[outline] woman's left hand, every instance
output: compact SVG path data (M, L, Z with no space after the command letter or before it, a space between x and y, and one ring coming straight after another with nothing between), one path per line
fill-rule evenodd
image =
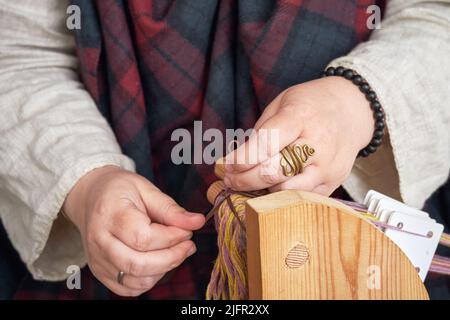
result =
M322 194L328 196L343 183L349 174L359 151L370 142L374 129L373 113L365 97L353 83L341 77L327 77L291 87L284 91L269 104L255 126L255 132L246 143L227 155L225 163L225 184L235 190L248 191L268 188L272 191L287 189L298 189ZM309 158L302 173L292 177L284 177L280 161L280 152L286 145L305 144L315 149L315 153ZM272 139L278 135L277 142Z

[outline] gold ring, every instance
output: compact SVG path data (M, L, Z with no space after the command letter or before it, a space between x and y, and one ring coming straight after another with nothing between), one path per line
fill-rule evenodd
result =
M303 172L304 166L309 158L315 153L315 150L307 145L302 145L296 144L292 146L287 146L280 151L281 157L280 164L282 168L284 176L289 177L297 175Z

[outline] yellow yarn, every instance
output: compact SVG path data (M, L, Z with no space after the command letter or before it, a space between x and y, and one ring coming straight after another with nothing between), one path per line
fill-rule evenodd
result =
M241 227L245 220L245 202L249 197L233 193L230 197L238 217L235 216L227 201L223 201L219 208L215 217L215 223L218 235L218 241L219 253L214 265L210 282L207 289L206 296L207 299L238 300L248 299L247 278L246 245L245 228Z

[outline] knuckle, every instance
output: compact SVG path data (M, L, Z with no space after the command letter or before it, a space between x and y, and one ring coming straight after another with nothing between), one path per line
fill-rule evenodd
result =
M232 188L237 189L235 190L240 190L246 186L245 182L241 179L237 177L229 177L229 182Z
M182 237L177 236L172 234L168 240L168 246L171 247L177 244L179 240Z
M268 174L266 173L261 175L261 180L265 183L269 185L273 185L277 183L278 181L278 177L276 175L272 174Z
M94 212L99 216L103 216L107 215L110 210L109 209L109 202L105 199L100 198L95 204L94 207Z
M162 208L162 212L163 212L166 214L170 214L174 212L174 210L178 210L179 208L179 207L176 202L171 199L169 199L163 204Z
M129 179L129 180L133 181L133 180L138 182L142 185L149 190L153 191L157 191L158 189L152 184L151 184L149 180L143 176L140 175L132 172L126 171L125 174L125 178Z
M148 249L151 242L151 236L149 233L142 230L136 230L134 233L134 240L133 247L137 250L141 251L145 251Z
M273 169L267 169L261 168L260 177L263 182L267 184L272 185L276 184L281 181L278 173L276 169L272 168Z
M184 259L187 255L187 253L183 254L182 254L177 251L170 250L170 262L169 266L170 270L171 270L177 267L182 263Z
M128 261L126 269L128 274L135 276L139 276L143 273L144 267L144 266L141 260L139 259L133 258L135 259L131 259Z
M179 266L180 266L183 261L183 259L179 258L179 259L175 261L170 265L170 269L168 270L172 270L178 267Z
M148 277L146 278L142 278L139 282L139 287L142 289L149 289L153 287L155 283L154 279L152 277Z
M291 102L289 102L284 104L283 105L280 111L281 112L285 112L289 114L290 115L295 115L297 112L299 108L297 107L299 106Z

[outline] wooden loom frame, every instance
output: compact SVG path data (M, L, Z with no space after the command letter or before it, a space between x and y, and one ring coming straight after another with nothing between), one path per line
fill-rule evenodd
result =
M249 299L422 299L429 299L428 294L416 270L401 249L376 227L349 207L335 200L311 193L294 190L287 190L248 200L246 206L247 253L249 295ZM287 257L292 254L297 257L295 267L288 266Z

